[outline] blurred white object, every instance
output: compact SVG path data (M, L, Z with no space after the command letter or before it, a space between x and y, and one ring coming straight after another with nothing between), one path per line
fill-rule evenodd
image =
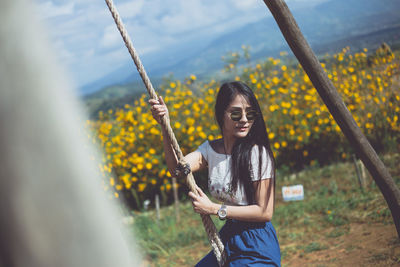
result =
M149 204L150 206L151 201L147 199L145 200L144 200L143 204L145 212L146 210L147 212L148 208Z
M299 184L300 185L287 186L283 186L282 188L282 192L283 200L286 201L303 200L304 198L304 192L303 185Z
M84 133L84 122L86 117L74 91L65 77L48 44L43 29L34 14L34 7L28 0L0 1L0 195L0 266L28 267L109 267L113 266L124 267L139 266L142 260L122 225L122 218L115 203L107 199L102 187L96 161L91 159L97 154Z

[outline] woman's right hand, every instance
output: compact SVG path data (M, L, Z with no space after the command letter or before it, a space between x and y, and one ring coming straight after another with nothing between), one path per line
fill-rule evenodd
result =
M151 106L151 110L153 118L160 124L161 123L161 119L164 115L168 120L169 116L168 109L164 102L162 97L160 96L159 95L159 100L151 99L150 98L149 103Z

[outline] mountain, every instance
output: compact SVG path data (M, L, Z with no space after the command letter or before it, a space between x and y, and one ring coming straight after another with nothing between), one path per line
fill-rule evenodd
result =
M374 49L383 42L393 45L400 43L400 0L330 0L314 6L307 6L307 8L296 8L293 14L301 30L312 47L317 54L335 53L345 46L350 46L353 52L365 48ZM161 80L161 77L172 73L175 78L183 78L193 73L200 77L214 74L224 66L220 57L231 51L240 51L242 45L249 45L253 62L269 56L277 56L280 51L290 51L274 19L270 16L233 30L213 39L196 40L173 47L166 47L163 51L141 58L151 79ZM119 96L133 93L131 84L141 82L132 61L125 65L87 87L81 90L88 100L93 96L98 99L99 94L87 94L106 86L119 85ZM107 96L107 93L99 95Z
M336 52L344 46L351 45L353 43L344 43L339 40L349 40L357 41L357 37L364 37L370 34L400 26L400 1L396 0L334 0L320 4L312 9L299 9L293 13L299 26L309 43L319 53ZM271 16L256 22L246 25L239 29L221 36L215 40L195 57L186 58L170 68L178 73L184 69L203 74L211 70L216 70L222 68L221 56L230 51L240 51L243 44L250 45L253 60L269 56L277 56L280 51L288 51L289 47L283 37L275 21ZM373 45L377 46L385 40L389 44L400 41L398 36L385 35Z
M163 50L148 55L140 56L142 63L145 67L147 73L152 80L156 77L158 78L174 73L174 77L181 78L187 75L187 72L181 75L176 75L179 68L175 68L176 62L185 61L196 56L196 54L206 48L209 44L209 42L202 40L201 42L195 39L172 46L165 46ZM84 95L89 95L99 90L100 89L115 85L124 85L141 80L140 76L137 71L133 61L129 57L128 63L127 63L101 78L93 82L82 87L79 91Z

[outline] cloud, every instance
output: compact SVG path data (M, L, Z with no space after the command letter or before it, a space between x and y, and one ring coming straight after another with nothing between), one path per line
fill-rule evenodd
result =
M245 0L247 1L241 0L232 0L233 4L235 7L235 8L239 9L243 11L244 10L248 10L255 9L253 8L259 7L260 3L263 5L266 5L263 3L260 2L262 1L254 0Z
M183 46L189 42L211 42L216 36L255 21L270 14L268 9L262 1L254 0L228 0L224 1L202 0L114 0L118 10L137 50L142 55L162 51L166 47ZM37 11L40 17L47 22L51 32L51 37L63 61L70 66L72 73L76 73L77 83L82 84L113 70L113 65L108 63L118 61L127 63L130 59L129 55L108 9L104 1L92 0L35 0L37 4ZM288 0L288 4L312 1L327 1L325 0Z
M120 4L116 7L119 9L120 16L124 19L124 18L128 18L128 19L136 16L142 12L145 1L143 0L137 0L133 1L129 0L129 1Z
M108 25L104 30L102 38L101 37L100 45L105 48L110 48L114 47L119 44L120 44L122 40L119 32L116 27L116 25Z
M56 5L51 1L47 1L45 2L39 3L38 8L39 16L44 19L61 16L64 15L69 15L73 14L75 4L71 2L68 3L68 2L62 5Z

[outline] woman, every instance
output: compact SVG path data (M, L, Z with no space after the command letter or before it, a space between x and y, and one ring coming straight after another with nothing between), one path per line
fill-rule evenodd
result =
M214 203L197 187L197 195L190 191L194 211L201 214L217 215L221 220L228 220L219 232L225 247L228 266L280 266L280 249L275 230L271 223L274 208L275 176L274 158L271 151L266 128L257 99L251 89L242 82L229 82L222 85L218 93L215 105L215 116L223 137L213 141L206 141L195 151L185 156L185 160L189 165L192 172L207 168L209 172L208 185L211 195L223 203ZM164 146L168 169L172 174L177 167L178 161L170 143L164 137ZM160 101L150 100L153 116L159 123L162 116L168 116L168 111L161 97ZM218 266L215 256L211 251L195 266Z

